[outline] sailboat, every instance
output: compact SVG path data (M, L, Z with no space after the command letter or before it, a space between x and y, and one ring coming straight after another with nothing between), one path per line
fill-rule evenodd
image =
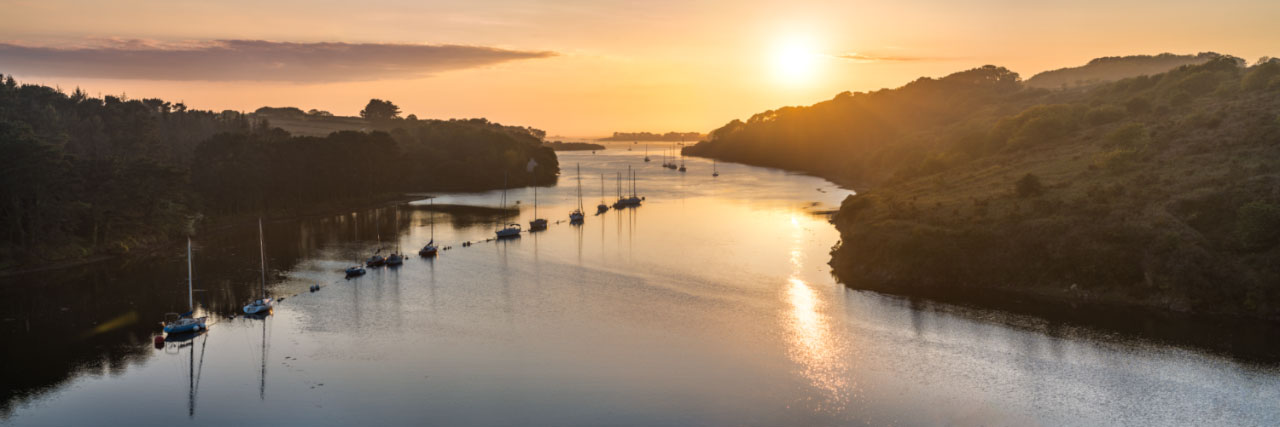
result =
M578 174L577 179L577 190L578 206L569 216L572 223L582 223L584 219L581 185L581 177L580 164L577 164L577 170Z
M623 202L621 184L621 174L617 172L616 183L616 196L617 198L615 202L612 206L615 209L619 209L623 207Z
M713 172L712 176L714 177L718 177L719 175L718 171L716 167L716 161L713 157Z
M680 154L679 152L680 158L679 172L686 172L685 159L684 161L683 152L681 148ZM682 146L684 145L683 140L682 140L680 144Z
M434 242L434 218L435 214L433 208L431 211L431 239L426 246L423 247L419 252L420 256L427 257L432 257L437 255L438 249ZM434 204L434 196L430 202L433 207Z
M620 196L616 206L620 206L624 207L629 206L640 206L642 199L637 196L635 185L635 173L629 168L629 174L631 177L632 182L631 189L631 194L628 198L623 198Z
M265 262L265 251L264 246L262 221L259 217L259 241L260 245L261 277L260 287L261 297L251 302L247 305L243 307L243 311L247 314L255 314L268 312L272 309L274 302L273 298L268 298L265 291L265 275L266 271Z
M517 223L511 223L496 231L496 235L498 238L519 237L521 230L520 225ZM505 211L505 207L507 188L507 174L504 172L504 188L502 197L501 208L504 213Z
M378 212L380 211L375 210L375 221L376 233L379 247L366 262L366 265L370 267L381 266L385 264L386 259L379 254L381 250L380 231L380 221L378 217Z
M187 252L188 264L188 284L189 298L188 311L182 314L172 313L167 314L163 329L166 334L178 334L196 332L206 329L206 323L207 317L192 318L194 312L193 289L192 252L190 238L188 238ZM166 320L170 318L174 320Z
M349 267L345 270L345 275L347 279L354 277L364 275L366 272L363 262L357 261L356 265ZM359 240L359 221L358 217L353 222L355 229L355 239Z
M400 246L398 234L399 219L398 206L395 212L395 224L393 228L397 231L396 241L397 243L395 252L388 256L385 262L389 266L399 266L403 264L403 257L401 254L402 251Z
M644 162L650 162L651 160L647 153L647 144L645 148L645 153Z
M601 214L609 210L609 206L605 202L604 196L605 194L605 178L604 174L601 174L601 199L600 203L597 207L597 215Z
M538 217L538 203L537 192L536 173L534 173L533 187L534 189L534 219L530 221L530 231L541 231L547 229L547 220Z

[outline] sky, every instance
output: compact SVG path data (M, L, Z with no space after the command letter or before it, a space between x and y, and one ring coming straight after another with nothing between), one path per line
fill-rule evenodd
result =
M1083 64L1095 57L1143 54L1217 52L1254 60L1262 56L1280 56L1280 1L1090 0L1047 2L992 0L948 1L629 1L442 1L402 0L353 1L131 0L112 1L0 0L0 72L26 82L86 90L90 94L165 99L201 109L251 111L262 106L313 108L355 116L370 98L388 99L420 118L486 118L503 124L533 126L566 137L606 136L615 131L709 131L734 119L787 105L809 105L845 91L870 91L989 64L1005 66L1027 78L1041 71Z

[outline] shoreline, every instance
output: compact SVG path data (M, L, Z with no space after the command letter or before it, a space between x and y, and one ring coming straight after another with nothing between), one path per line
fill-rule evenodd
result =
M942 311L987 311L1018 316L1027 316L1046 321L1049 325L1038 325L1049 333L1066 326L1135 337L1161 344L1202 350L1225 357L1270 365L1280 364L1280 354L1274 347L1273 338L1280 333L1280 320L1239 315L1235 313L1177 310L1162 306L1092 294L1081 297L1065 297L1051 288L1023 291L1000 288L967 287L947 290L885 286L855 286L841 278L832 264L836 281L851 291L871 292L884 297L904 300L913 305L941 305L930 309ZM1000 317L979 314L970 317L983 321L1003 321Z
M145 259L157 256L170 250L181 243L181 238L141 249L136 252L120 254L95 254L80 258L58 260L44 265L30 267L22 265L0 271L0 279L5 279L24 276L37 273L80 267L117 259ZM292 221L323 216L335 215L345 211L354 210L379 208L407 203L418 200L434 197L425 193L405 193L392 196L382 197L364 202L357 206L348 206L338 207L332 206L301 209L292 212L262 215L264 222ZM253 223L259 216L234 215L209 220L197 228L196 233L216 233Z

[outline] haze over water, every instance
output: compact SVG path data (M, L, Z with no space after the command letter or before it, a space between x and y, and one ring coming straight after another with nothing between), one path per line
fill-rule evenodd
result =
M849 192L818 178L734 164L719 164L721 177L711 178L711 162L690 159L687 174L661 168L661 145L650 145L651 163L642 163L643 145L615 144L603 152L559 152L562 171L557 187L539 189L539 216L553 221L549 229L512 240L460 245L493 237L494 219L431 211L410 206L270 223L266 232L271 294L287 297L266 320L230 317L257 288L257 231L248 226L197 237L196 274L202 310L218 318L209 332L187 343L152 349L147 333L162 314L185 305L185 260L181 256L148 265L109 262L49 276L42 286L23 285L32 277L5 278L0 288L6 345L6 384L17 384L0 424L49 425L262 422L281 416L290 424L378 424L575 425L1019 424L1280 425L1280 373L1274 364L1243 362L1225 355L997 312L924 304L847 288L833 280L826 262L840 235L817 211L835 208ZM428 241L434 215L436 241L452 247L433 260L411 256L399 268L372 268L366 276L346 281L340 272L381 246L414 253ZM601 173L608 203L615 197L615 174L635 166L644 206L592 216L601 198ZM501 191L478 194L440 194L435 204L498 205ZM576 164L581 164L586 222L574 227L566 219L576 204ZM507 193L522 206L519 222L526 226L533 216L531 188ZM48 346L33 345L53 333L66 338ZM123 316L122 326L101 327Z

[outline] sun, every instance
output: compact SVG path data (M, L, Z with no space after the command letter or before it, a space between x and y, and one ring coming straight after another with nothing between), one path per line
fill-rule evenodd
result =
M811 42L802 38L793 37L779 41L774 48L772 60L775 72L780 81L790 84L800 84L809 82L814 78L820 56Z

